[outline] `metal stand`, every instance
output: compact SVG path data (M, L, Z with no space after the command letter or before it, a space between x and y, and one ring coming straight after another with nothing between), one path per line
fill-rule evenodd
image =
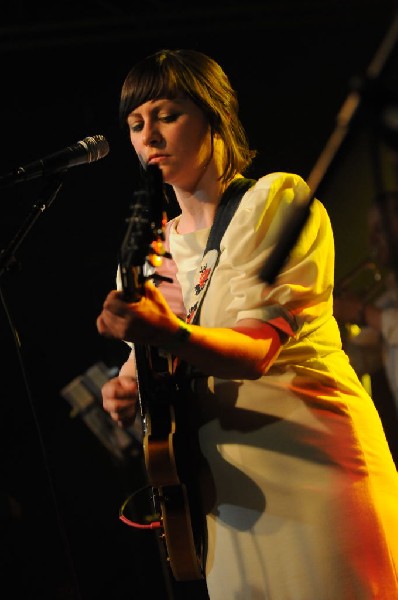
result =
M310 197L305 199L301 205L296 207L285 227L281 232L278 242L268 258L260 273L260 280L272 284L275 280L294 246L296 243L309 215L311 205L315 198L319 187L342 146L350 130L353 119L356 114L361 103L362 98L369 90L374 92L376 83L397 43L398 37L398 10L391 26L369 66L363 83L349 93L336 118L337 124L314 166L307 180L310 191Z
M33 205L29 214L15 234L7 247L0 252L0 278L7 272L17 264L15 253L21 245L29 231L30 231L40 215L44 213L51 205L63 185L63 179L60 175L49 178L39 199Z

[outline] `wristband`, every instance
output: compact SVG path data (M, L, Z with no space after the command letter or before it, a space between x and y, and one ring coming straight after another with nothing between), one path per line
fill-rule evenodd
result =
M174 332L170 335L168 343L164 344L164 349L173 352L178 349L181 345L185 344L189 340L191 333L190 328L188 324L180 319L179 320L179 328Z

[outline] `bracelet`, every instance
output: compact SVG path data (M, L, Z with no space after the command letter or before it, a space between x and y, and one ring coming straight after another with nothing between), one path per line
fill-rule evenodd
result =
M172 352L177 349L183 344L187 342L191 335L190 327L187 323L179 319L179 327L176 331L171 334L170 339L168 343L164 345L165 349Z

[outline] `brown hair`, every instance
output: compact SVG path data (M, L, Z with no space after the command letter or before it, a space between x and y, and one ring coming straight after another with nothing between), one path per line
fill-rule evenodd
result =
M170 50L164 49L151 55L136 64L129 72L122 86L119 113L121 124L125 125L129 114L136 108L147 101L163 98L171 99L182 93L186 95L202 109L209 121L213 134L218 133L224 142L226 155L223 174L221 178L225 183L238 173L243 173L250 165L256 153L249 148L247 137L238 115L238 103L237 96L227 76L217 62L203 53L193 50Z

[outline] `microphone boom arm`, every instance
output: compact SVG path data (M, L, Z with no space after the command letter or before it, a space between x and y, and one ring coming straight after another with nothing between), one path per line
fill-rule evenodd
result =
M41 214L43 214L51 205L63 185L63 173L52 176L49 178L41 196L33 205L29 214L19 228L7 247L0 252L0 278L13 267L18 263L15 257L16 251L21 245L26 236L33 226Z
M259 274L260 280L270 284L274 283L289 255L296 243L309 215L311 205L314 200L319 187L340 149L349 131L351 123L358 110L361 100L361 96L358 90L354 90L348 94L337 116L337 124L314 166L307 180L311 192L305 203L294 210L271 253ZM397 42L398 36L398 11L391 26L377 51L366 72L367 81L373 83L380 75Z

